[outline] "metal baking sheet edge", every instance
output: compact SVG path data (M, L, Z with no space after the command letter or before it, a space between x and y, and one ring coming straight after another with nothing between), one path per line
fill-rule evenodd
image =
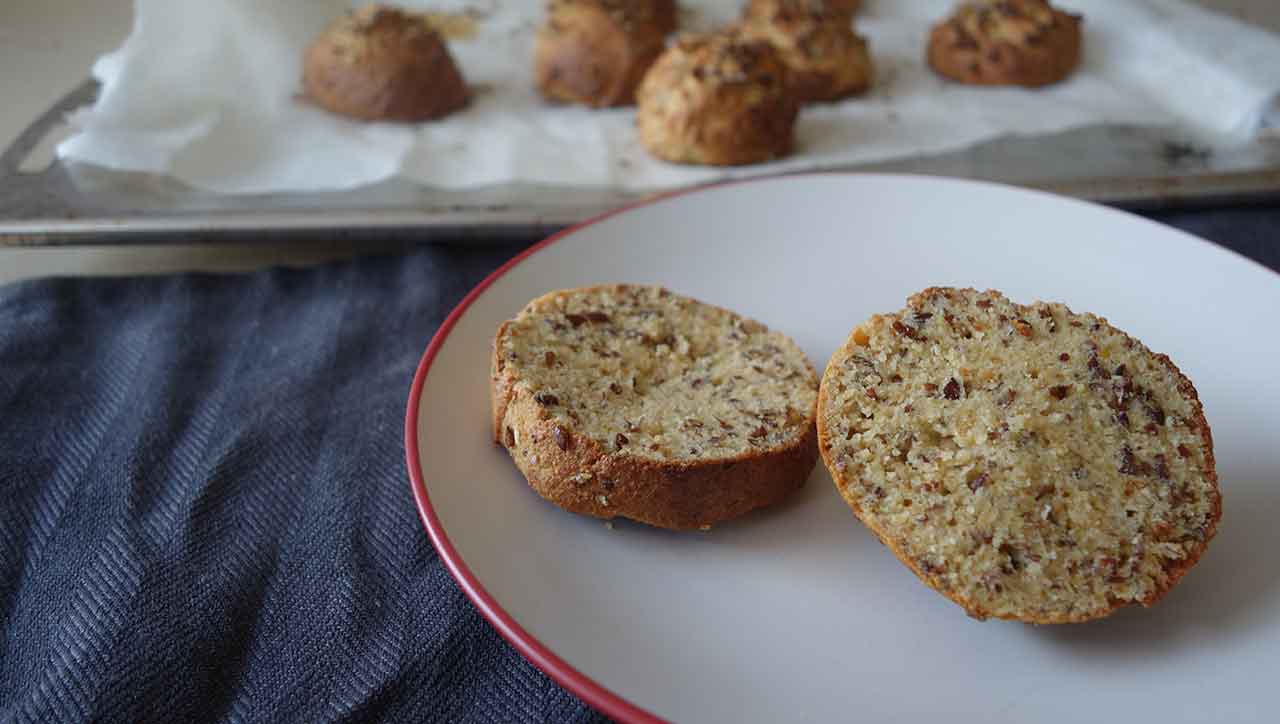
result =
M605 189L567 189L516 185L462 192L426 189L398 180L342 194L272 194L260 196L228 196L195 191L168 177L123 173L82 165L57 162L37 173L20 173L24 160L74 109L93 102L98 84L88 79L29 125L0 157L0 246L33 246L334 240L372 236L442 242L528 238L545 234L623 204L654 195ZM1007 137L956 153L825 170L831 172L896 172L944 175L1006 182L1130 209L1179 208L1274 202L1280 199L1280 138L1265 139L1219 157L1165 129L1099 127L1043 139ZM1089 155L1100 143L1107 147L1100 174L1088 174ZM1042 170L1065 164L1078 166L1056 177ZM1125 174L1127 164L1146 173ZM335 206L336 199L361 205Z

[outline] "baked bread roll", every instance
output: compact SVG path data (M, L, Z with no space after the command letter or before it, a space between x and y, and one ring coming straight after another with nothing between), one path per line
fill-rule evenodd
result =
M390 7L370 5L348 13L328 27L306 50L302 82L305 94L318 105L332 112L358 119L413 122L439 118L464 107L468 101L467 87L443 39L423 16Z
M778 50L769 43L744 37L736 28L721 32L681 37L664 52L645 77L637 93L638 105L637 123L641 142L653 156L676 163L724 166L757 163L785 156L794 146L794 127L800 104L789 84L789 71Z
M1222 512L1211 434L1194 387L1172 362L1094 315L1076 314L1061 304L1016 305L998 293L933 287L912 296L901 313L874 316L856 328L827 365L820 392L818 424L821 453L841 493L856 514L918 577L978 618L995 617L1035 623L1078 622L1107 616L1122 605L1153 605L1197 562L1214 534Z
M533 301L513 319L502 324L496 336L492 370L493 434L537 493L565 510L601 518L623 517L671 530L704 528L778 502L803 485L817 461L814 415L818 377L801 350L784 335L734 313L653 287L614 285L552 292Z
M865 38L857 34L847 16L833 16L823 9L807 10L799 7L805 3L793 3L796 7L787 7L771 15L745 19L742 25L743 32L747 37L768 42L776 47L790 70L790 81L794 91L802 102L832 101L867 92L874 80L874 68Z
M934 70L945 77L964 83L983 85L1017 85L1035 87L1056 83L1068 77L1079 64L1082 44L1082 17L1056 9L1045 0L979 0L962 3L953 15L933 28L927 47L927 61Z
M671 0L551 0L547 7L547 17L537 34L534 63L535 85L548 100L600 107L634 104L635 90L645 73L664 49L666 37L675 27L675 3Z
M784 18L795 14L808 15L819 13L830 19L849 23L862 6L861 0L749 0L743 9L743 18L747 21L771 21L777 18Z

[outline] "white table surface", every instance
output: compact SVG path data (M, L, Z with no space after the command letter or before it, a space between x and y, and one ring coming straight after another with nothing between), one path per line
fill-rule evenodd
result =
M87 76L94 58L119 45L129 31L133 6L129 0L1 0L0 5L0 99L0 148L6 147L26 125ZM34 277L74 275L110 275L191 270L223 271L244 270L279 264L303 265L398 245L348 241L325 244L189 245L90 247L50 249L0 249L0 283ZM1262 13L1256 9L1277 0L1197 0L1203 4L1232 13L1247 20L1256 20Z

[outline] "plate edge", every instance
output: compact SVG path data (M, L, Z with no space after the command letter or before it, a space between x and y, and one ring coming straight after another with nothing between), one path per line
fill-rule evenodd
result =
M888 174L818 171L774 177L731 179L660 193L597 215L538 241L509 260L478 283L450 312L431 339L417 367L407 400L404 443L411 488L421 522L447 569L471 602L502 637L536 667L604 715L625 722L664 722L660 718L621 697L573 667L528 632L489 594L453 546L431 504L422 473L418 445L418 415L423 387L433 361L453 328L473 303L491 286L517 266L538 252L567 237L619 215L673 198L734 186L786 182L800 178L852 176L922 180L928 179L959 184L993 187L1063 201L1110 212L1156 226L1235 257L1273 275L1280 273L1239 252L1199 236L1128 211L1044 191L994 182L917 174Z

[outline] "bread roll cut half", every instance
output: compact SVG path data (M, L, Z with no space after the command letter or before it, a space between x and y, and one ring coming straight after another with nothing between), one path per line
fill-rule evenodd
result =
M611 285L556 291L537 298L497 330L492 363L493 435L538 494L566 510L600 518L622 517L669 529L702 529L779 501L803 485L817 461L815 410L818 378L796 343L760 323L659 287Z
M819 399L818 427L821 453L840 492L855 513L918 577L978 618L995 617L1037 623L1077 622L1104 617L1123 606L1155 604L1198 561L1217 528L1221 509L1211 434L1194 386L1171 361L1093 314L1076 314L1060 303L1015 304L997 292L932 287L912 296L901 312L874 316L856 328L825 369Z

